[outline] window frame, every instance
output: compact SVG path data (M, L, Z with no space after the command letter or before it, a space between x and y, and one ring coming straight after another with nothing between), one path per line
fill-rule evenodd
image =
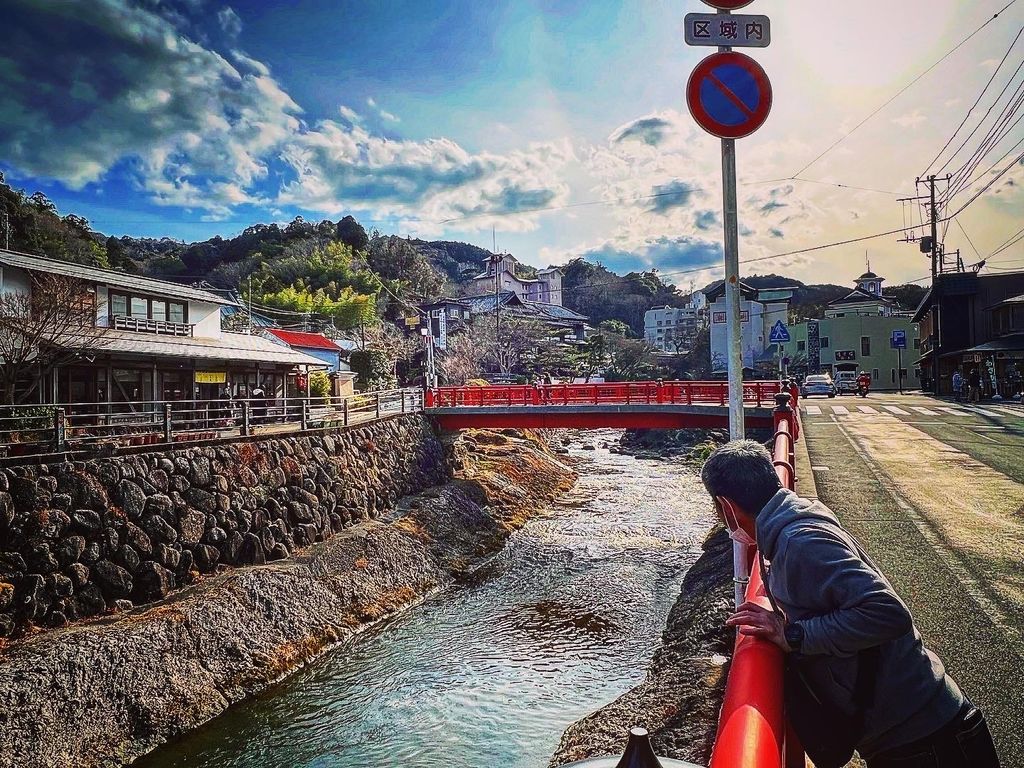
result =
M861 357L871 357L871 336L861 336L860 342L860 349Z

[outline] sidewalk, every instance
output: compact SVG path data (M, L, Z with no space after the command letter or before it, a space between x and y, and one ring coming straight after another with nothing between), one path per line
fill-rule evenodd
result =
M1024 623L1024 576L1020 558L1024 545L1024 487L964 453L892 417L877 421L825 420L804 422L804 434L819 496L861 542L909 606L927 645L941 657L951 674L986 713L1005 766L1024 766L1024 698L1020 693L1020 676L1024 666L1020 639Z

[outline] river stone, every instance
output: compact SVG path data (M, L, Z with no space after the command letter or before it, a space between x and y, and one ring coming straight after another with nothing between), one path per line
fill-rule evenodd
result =
M161 565L172 570L177 570L181 557L181 551L163 544L158 544L156 555Z
M53 555L48 544L44 543L39 543L31 546L25 556L25 560L29 569L44 574L52 573L60 568L57 560Z
M69 565L65 572L76 588L80 588L88 583L90 571L88 567L81 563L76 562Z
M49 608L50 601L45 588L45 580L41 574L28 574L22 580L20 586L20 596L19 600L22 605L25 615L31 620L41 618Z
M14 509L12 500L10 494L6 492L0 491L0 530L4 530L10 526L14 519Z
M162 516L168 515L172 511L173 507L171 498L164 494L155 494L147 499L144 511L148 514Z
M98 561L102 554L100 545L98 542L92 541L93 542L88 542L84 551L80 558L81 561L90 565Z
M193 544L197 543L202 539L206 524L206 516L200 511L193 510L184 515L179 521L178 528L181 533L181 539L184 544Z
M91 509L83 509L76 509L71 515L72 525L81 531L88 533L99 531L102 524L99 513Z
M131 545L140 555L150 556L153 551L152 543L148 535L139 526L129 521L125 526L124 537L127 543Z
M216 566L219 559L219 551L215 547L204 544L198 544L192 550L196 567L200 572L205 573L212 571Z
M130 611L135 607L132 601L128 599L115 599L112 604L113 611L120 613Z
M92 570L96 580L106 594L114 598L125 597L131 593L133 587L131 576L125 569L108 560L100 560L95 565Z
M14 603L15 589L13 585L7 582L0 582L0 611L4 611Z
M129 518L134 519L138 519L142 514L147 502L147 498L145 493L140 485L130 480L122 480L118 488L118 493L120 500L120 505Z
M141 559L138 553L129 544L124 544L118 550L113 561L124 568L130 573L134 574L139 567Z
M174 569L179 578L179 581L186 582L190 579L190 573L195 566L195 557L192 551L187 549L183 549L179 551L179 560L178 564Z
M55 573L47 577L51 589L53 593L61 597L66 597L72 595L74 590L74 584L70 578L59 573Z
M57 552L58 557L61 563L66 566L79 560L86 548L86 540L83 536L77 535L73 535L63 538L58 545Z
M245 564L251 564L260 565L266 563L266 554L260 539L255 535L251 533L246 533L243 537L242 547L240 553L240 561Z
M162 493L167 491L169 487L169 479L167 471L161 468L151 470L146 477L150 485L158 491Z
M76 603L80 614L85 616L95 614L103 611L106 607L106 603L99 587L95 584L90 582L82 586L76 597Z
M277 542L270 550L267 554L267 560L270 561L278 560L287 558L290 554L288 548L283 543Z
M183 496L188 504L192 507L204 513L212 513L217 508L215 496L208 491L198 488L193 487L184 492Z
M162 517L155 515L149 515L142 520L142 529L155 541L167 543L174 543L178 538L178 532Z
M198 486L204 488L210 484L212 480L211 468L209 459L203 456L199 456L192 460L189 475L189 480L194 486Z
M105 509L109 503L106 491L98 479L91 475L83 473L78 475L75 485L75 506L85 508L100 510Z
M144 601L149 601L163 598L174 588L176 583L174 574L169 570L152 561L147 561L140 566L136 576L136 589Z

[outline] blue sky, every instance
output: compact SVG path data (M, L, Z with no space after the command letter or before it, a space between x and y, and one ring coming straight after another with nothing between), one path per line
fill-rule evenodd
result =
M489 248L492 238L526 262L542 265L584 255L616 269L656 268L683 283L715 278L721 250L718 142L696 128L684 105L685 78L707 50L686 49L680 25L685 12L708 10L699 0L511 0L436 2L427 0L242 2L134 0L8 0L10 24L0 62L0 168L15 186L46 192L63 211L83 214L103 233L196 239L237 233L250 223L355 216L369 228L411 236L466 240ZM1019 3L801 175L807 182L788 178L929 66L1006 2L938 0L851 3L844 0L759 0L744 11L773 17L773 47L755 53L776 87L774 112L761 132L739 142L742 259L759 259L757 271L782 271L809 281L848 282L862 270L866 249L874 268L896 281L922 277L928 269L913 247L887 239L791 257L776 254L899 227L903 219L894 195L852 190L856 186L910 195L914 181L959 123L1024 23L1024 2ZM1024 224L1024 166L1018 165L958 219L984 256ZM993 81L993 98L1024 55L1020 43ZM988 159L995 160L1024 136L1024 126L1015 126ZM996 258L1007 265L1024 264L1024 250L1009 250ZM949 246L970 248L957 225L949 230Z

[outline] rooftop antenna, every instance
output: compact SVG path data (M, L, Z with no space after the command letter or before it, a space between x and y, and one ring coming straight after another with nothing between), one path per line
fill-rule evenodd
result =
M865 258L867 270L868 273L872 272L871 271L869 255L869 253L867 249L865 252Z

